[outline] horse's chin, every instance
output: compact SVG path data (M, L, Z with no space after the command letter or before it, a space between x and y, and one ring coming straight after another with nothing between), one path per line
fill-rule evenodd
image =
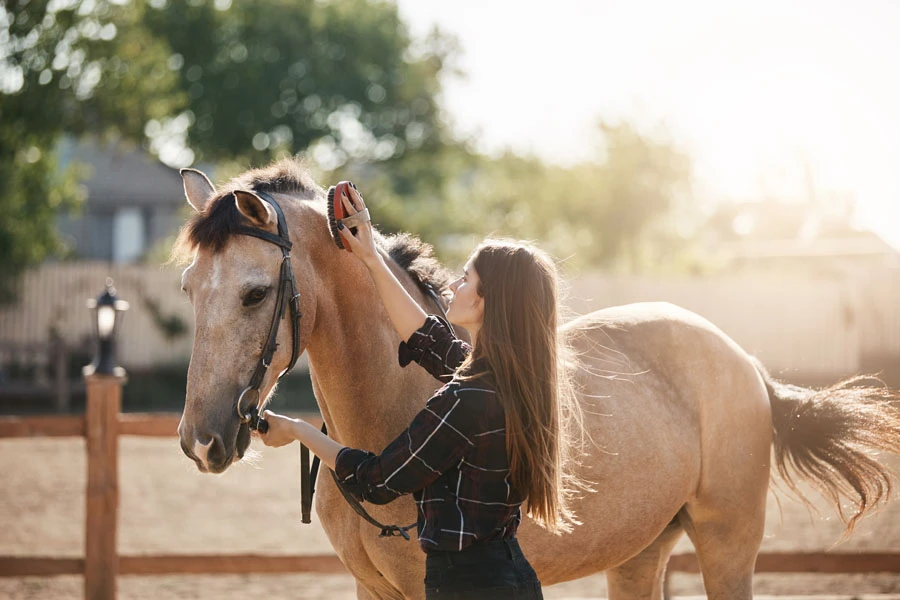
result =
M240 423L237 430L232 453L226 461L220 464L210 464L207 466L203 465L200 461L196 461L199 469L202 472L217 474L223 473L229 466L243 458L250 444L251 438L250 428L248 423Z
M245 422L240 424L236 438L234 460L236 461L242 459L251 441L251 434L249 424Z

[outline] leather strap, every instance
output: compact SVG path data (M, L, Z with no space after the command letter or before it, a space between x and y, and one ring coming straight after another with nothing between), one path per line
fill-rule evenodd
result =
M279 246L285 250L290 251L292 247L292 243L288 240L279 236L263 230L254 228L241 226L235 231L240 234L256 237Z

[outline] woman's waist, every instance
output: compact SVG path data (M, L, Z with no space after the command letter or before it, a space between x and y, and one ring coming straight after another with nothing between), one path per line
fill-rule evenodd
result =
M460 550L441 550L435 549L427 551L427 562L432 563L443 563L454 566L477 564L496 559L508 558L513 559L522 557L523 554L515 534L511 533L509 537L494 539L486 541L476 541Z

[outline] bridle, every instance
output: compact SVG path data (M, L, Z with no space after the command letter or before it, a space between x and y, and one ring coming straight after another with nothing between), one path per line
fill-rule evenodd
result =
M300 320L302 316L300 304L300 294L297 289L292 267L290 252L292 246L282 209L270 194L262 192L254 192L273 206L277 216L277 235L261 229L243 226L237 229L237 233L252 236L279 246L282 252L279 282L273 315L265 345L262 353L248 385L239 395L236 405L236 411L242 423L248 423L250 428L265 433L268 427L267 423L259 417L262 401L260 387L278 347L277 336L280 323L288 307L290 311L290 320L292 327L292 356L289 364L278 376L278 380L290 371L295 365L300 355ZM255 394L255 403L244 413L242 408L246 397Z
M260 415L263 400L260 391L260 387L278 347L277 338L279 326L287 308L289 308L292 328L292 356L288 365L278 376L278 380L294 367L300 355L299 347L301 310L300 305L300 294L297 289L292 267L290 252L292 246L282 209L270 194L257 191L257 195L272 205L277 215L277 235L261 229L242 226L237 229L236 233L255 237L279 246L282 252L279 283L271 324L263 351L248 385L239 395L236 405L236 412L242 423L247 423L249 428L266 434L269 425ZM309 449L301 443L301 522L307 524L311 522L311 508L319 462L316 456L311 467L309 459ZM416 523L403 527L396 525L384 525L370 516L360 503L342 488L335 474L330 472L338 489L356 513L371 524L381 529L381 537L398 535L410 540L408 532ZM425 290L445 317L446 313L437 294L430 284L425 284ZM255 403L244 413L242 407L246 397L255 393ZM327 430L323 422L322 430L327 436Z

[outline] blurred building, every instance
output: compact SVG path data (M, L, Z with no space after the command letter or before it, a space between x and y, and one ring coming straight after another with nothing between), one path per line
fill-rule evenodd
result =
M716 252L725 258L730 268L743 271L784 271L822 277L845 278L882 271L900 276L900 252L874 233L857 229L852 226L852 202L841 202L824 205L812 202L786 202L764 201L722 206L710 221L707 234Z
M122 142L106 142L93 139L76 140L68 137L60 146L60 162L62 169L74 162L84 166L87 171L84 183L87 189L87 198L78 214L59 216L57 226L76 259L99 260L122 264L138 261L158 242L177 231L184 218L179 212L185 204L181 178L178 172L136 146Z

